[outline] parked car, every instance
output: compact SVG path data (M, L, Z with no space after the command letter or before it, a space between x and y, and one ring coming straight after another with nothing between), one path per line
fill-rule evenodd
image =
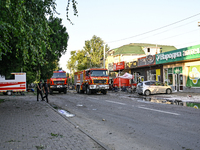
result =
M171 94L172 92L172 88L170 86L166 85L165 85L161 82L157 81L144 81L137 84L136 92L140 95L142 95L142 94L147 96L151 94L164 93Z

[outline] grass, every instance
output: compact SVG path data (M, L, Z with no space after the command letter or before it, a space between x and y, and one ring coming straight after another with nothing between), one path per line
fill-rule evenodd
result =
M63 135L51 133L51 136L56 137L60 136L62 139Z
M42 150L46 148L42 145L38 146L34 146L38 149L36 150Z

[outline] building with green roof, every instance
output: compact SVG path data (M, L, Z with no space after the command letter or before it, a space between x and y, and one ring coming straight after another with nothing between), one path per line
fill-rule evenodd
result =
M108 68L108 70L112 70L112 64L115 63L123 61L127 62L131 62L136 60L138 58L143 57L149 55L153 55L158 54L162 52L166 52L170 51L175 50L177 49L173 46L165 45L161 45L145 43L129 43L131 44L124 45L120 47L113 49L109 50L106 55L107 55L106 60L106 68Z

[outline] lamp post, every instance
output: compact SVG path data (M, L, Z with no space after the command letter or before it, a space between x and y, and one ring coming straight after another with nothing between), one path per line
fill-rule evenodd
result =
M104 43L104 52L103 65L104 70L105 68L105 49L106 45Z

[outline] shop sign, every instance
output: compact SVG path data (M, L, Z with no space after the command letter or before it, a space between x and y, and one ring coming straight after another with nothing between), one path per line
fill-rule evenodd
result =
M200 80L199 82L200 78L200 65L196 66L190 66L189 70L188 75L186 86L189 87L200 87Z
M138 66L146 66L155 64L155 55L148 55L148 56L140 58L138 58Z
M137 66L137 61L132 61L134 62L126 62L125 69L127 69L136 68Z
M119 70L123 70L125 67L125 62L123 60L122 62L114 63L113 66L113 70L115 71Z
M173 71L174 69L174 74L178 74L182 73L182 67L174 67Z
M189 47L181 49L178 49L173 51L157 54L156 55L156 64L161 64L171 62L186 60L200 58L200 45L196 45L196 46Z

